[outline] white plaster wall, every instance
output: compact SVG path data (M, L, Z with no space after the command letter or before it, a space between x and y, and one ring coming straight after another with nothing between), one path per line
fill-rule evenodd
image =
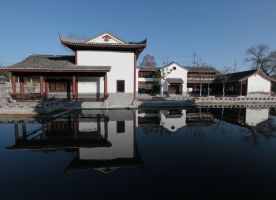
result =
M167 94L168 90L168 84L169 84L167 80L161 80L161 93L162 95L165 91Z
M79 122L79 131L82 132L88 132L97 131L97 122Z
M111 66L111 71L107 74L108 78L108 92L111 93L116 93L116 81L119 80L125 80L125 93L133 93L134 91L134 53L132 52L122 52L102 51L78 51L77 55L78 65L93 66Z
M168 78L181 78L183 81L182 87L183 91L183 93L187 93L187 71L188 73L187 69L183 68L177 64L175 63L170 64L172 65L167 66L167 67L162 69L166 75L165 79ZM168 92L168 82L165 80L161 80L161 92ZM176 70L173 70L173 67L176 67Z
M246 111L246 124L248 124L250 126L255 126L260 123L269 119L269 109L251 109L247 108Z
M78 77L78 93L81 94L90 94L103 93L104 91L104 82L103 77Z
M109 34L105 33L101 35L96 38L90 40L87 42L96 43L111 43L116 44L121 43L122 45L123 41L121 41L115 38ZM105 41L103 37L106 35L107 35L111 38L107 41Z
M139 70L140 69L136 68L136 93L138 93L138 80L139 82L138 78L139 74Z
M270 93L271 86L271 82L265 79L259 75L257 74L251 75L248 79L247 94L252 93L259 92Z
M130 121L125 121L125 133L117 133L117 125L116 121L109 121L108 126L108 138L107 140L112 143L111 147L86 148L80 148L79 151L79 158L84 160L88 160L92 159L97 160L110 160L118 158L133 158L134 156L134 125L134 121L132 120ZM100 129L104 131L104 128Z
M171 132L175 132L182 127L186 126L186 110L182 110L182 116L179 118L167 118L166 116L168 113L168 111L160 111L161 121L162 122L160 122L162 126Z

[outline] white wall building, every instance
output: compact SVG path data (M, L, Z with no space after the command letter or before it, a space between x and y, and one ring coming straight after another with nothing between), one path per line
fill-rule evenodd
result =
M93 94L99 97L108 96L108 103L111 105L117 104L124 105L130 105L136 99L136 62L139 55L146 46L146 39L142 42L127 42L108 32L86 40L72 40L61 37L61 43L75 52L75 63L77 66L92 67L99 67L99 73L83 76L77 76L77 97L88 97ZM108 66L109 70L105 73L100 73L100 69Z
M96 133L98 138L105 138L106 142L111 144L109 145L101 145L94 147L82 147L78 148L78 155L71 163L68 168L72 170L89 169L94 169L101 172L106 173L110 173L122 167L137 167L142 165L137 147L135 135L135 118L136 120L135 114L130 110L104 110L106 120L108 117L108 121L104 120L99 120L99 116L92 121L93 118L87 118L88 122L79 121L79 128L78 132L89 134ZM81 114L85 115L85 113L91 113L94 111L87 111L83 110Z
M271 95L271 91L273 82L276 82L272 77L270 77L261 70L259 69L254 69L256 70L251 70L232 73L217 77L212 84L212 90L216 93L222 92L223 84L225 85L225 96L230 95L251 96L259 96L263 95L267 96Z
M265 77L264 77L257 73L255 73L248 77L247 82L247 93L248 95L256 93L261 93L270 94L271 90L272 84L271 80L270 80Z
M187 93L187 74L188 70L184 68L180 65L174 62L171 63L165 66L161 69L162 78L161 83L161 94L178 95L186 95Z
M268 108L260 109L256 109L246 108L245 119L246 124L250 126L257 126L261 123L268 120L269 118L269 110Z

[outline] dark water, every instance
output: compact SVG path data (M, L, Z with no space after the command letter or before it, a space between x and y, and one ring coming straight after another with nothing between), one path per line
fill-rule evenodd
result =
M198 108L185 110L120 110L106 111L86 110L75 112L53 119L41 118L17 118L1 117L0 132L0 199L111 199L239 199L276 199L276 125L275 108L253 109L248 108L224 109L210 109Z

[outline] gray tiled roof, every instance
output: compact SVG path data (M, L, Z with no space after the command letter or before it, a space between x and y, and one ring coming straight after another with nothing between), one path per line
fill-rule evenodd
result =
M109 66L91 66L75 65L74 61L75 57L76 56L70 56L64 55L60 56L42 55L31 55L22 61L16 64L10 66L6 68L7 70L12 71L65 71L109 71L111 67Z
M181 78L166 78L166 80L170 83L181 83L182 85L183 81Z
M212 67L204 67L206 66L202 67L199 66L195 67L184 67L188 70L188 74L190 72L208 72L217 73L218 75L219 71Z
M159 70L160 70L160 68L154 67L148 68L150 67L142 67L140 66L136 68L140 71L151 71L155 72Z
M264 73L264 72L259 69L253 69L255 70L250 70L246 71L238 72L222 75L217 76L214 81L215 82L234 82L246 80L248 77L256 73L263 77L264 78L273 82L275 82L276 80L271 77L270 77Z
M133 47L138 48L145 47L147 43L147 39L144 40L140 42L134 42L120 43L98 43L90 42L86 40L79 40L75 39L67 38L63 36L60 36L61 43L67 45L65 44L71 45L69 44L74 45L91 46L97 47L98 46L104 46L109 47L107 46L114 47Z

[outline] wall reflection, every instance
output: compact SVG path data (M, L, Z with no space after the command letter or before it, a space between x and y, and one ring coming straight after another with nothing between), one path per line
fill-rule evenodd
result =
M187 126L205 126L210 125L214 123L214 118L212 113L210 113L208 109L202 108L195 108L193 109L184 110L180 109L160 110L154 110L148 109L142 110L138 110L137 116L138 118L138 126L143 128L145 133L150 133L154 132L154 128L160 129L163 134L165 132L163 130L168 134L174 134L178 132L183 128Z
M180 109L160 110L145 109L137 111L137 118L138 126L143 128L144 132L148 133L159 132L153 130L158 129L164 129L167 134L173 134L179 132L182 128L187 127L194 127L192 126L201 127L210 126L215 123L215 119L221 121L229 122L228 123L245 127L256 132L261 132L266 126L270 125L271 117L272 110L268 108L257 109L253 108L196 108L184 110Z
M75 157L70 164L66 167L66 171L70 171L88 169L93 169L105 173L110 173L122 167L128 167L133 166L138 167L142 167L143 163L140 157L136 142L135 134L136 122L135 113L131 110L116 110L110 111L88 110L84 110L71 113L67 115L54 119L43 121L37 129L33 130L28 130L25 123L14 123L15 144L6 149L26 149L34 151L51 151L64 150L76 152Z
M209 129L217 133L221 131L217 125L221 122L227 122L222 124L238 125L252 131L252 134L242 135L242 141L258 143L258 134L261 134L270 139L276 131L275 118L270 117L275 113L275 109L231 108L195 108L191 109L178 109L156 110L152 109L126 110L89 110L75 111L60 117L53 119L37 119L37 125L31 127L23 121L14 123L14 144L6 148L11 150L20 149L27 149L31 151L49 152L63 150L73 152L73 158L65 169L67 171L72 171L93 169L103 173L110 173L124 167L136 167L143 168L143 161L139 153L136 138L136 129L141 127L142 133L153 133L173 135L181 133L184 128L197 127L200 133L207 134Z

